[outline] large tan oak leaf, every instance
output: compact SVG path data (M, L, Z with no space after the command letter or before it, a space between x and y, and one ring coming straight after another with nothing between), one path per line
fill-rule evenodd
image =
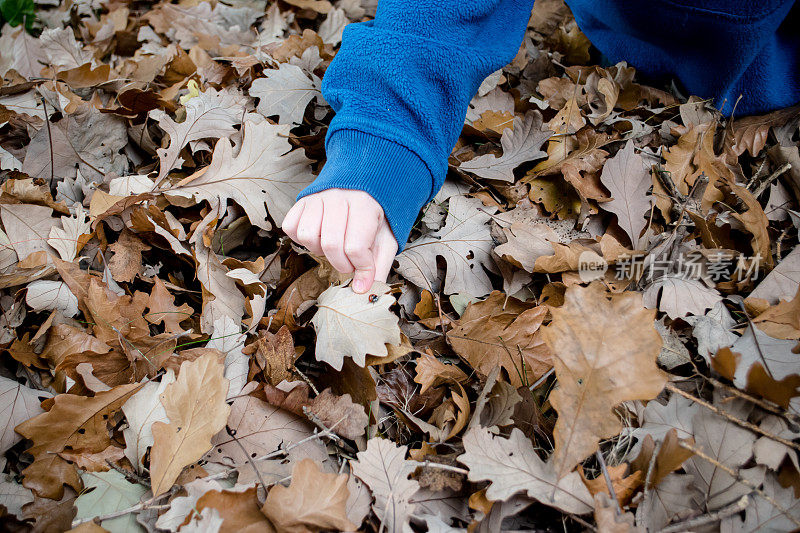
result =
M74 466L57 455L66 449L79 450L83 453L99 453L111 445L107 424L112 414L119 410L129 397L135 393L142 385L137 383L119 386L107 391L101 392L90 398L71 394L60 394L54 397L54 404L50 411L39 415L17 426L16 432L34 443L26 452L34 457L34 462L23 471L24 479L23 485L35 491L39 496L57 500L63 496L64 490L63 485L67 484L79 491L81 485Z
M361 367L365 366L367 354L382 357L389 354L385 344L398 345L401 341L398 317L388 309L396 300L388 293L389 287L385 283L377 282L372 286L372 293L378 298L371 298L369 294L357 294L350 287L334 286L327 289L318 297L317 304L318 310L312 319L317 335L315 352L317 360L326 362L337 370L341 370L345 357L350 357Z
M151 451L151 478L153 494L157 496L170 488L184 467L198 461L211 447L211 438L224 428L231 408L225 401L228 389L228 381L223 374L224 368L214 352L209 352L192 362L185 361L181 364L178 379L168 386L161 399L170 424L154 422L152 428L154 442Z
M302 150L293 150L288 140L290 125L274 125L265 121L260 123L246 121L244 125L244 136L240 151L234 155L234 148L229 138L222 138L216 144L210 166L198 172L177 186L164 191L168 197L178 197L193 198L198 201L207 200L221 217L225 212L227 199L231 199L242 207L253 225L266 230L272 229L267 218L267 208L275 223L280 225L288 211L294 203L297 194L314 179L309 166L310 160L306 158Z
M641 295L637 293L626 293L609 298L601 284L595 283L584 288L575 285L566 291L564 306L552 309L553 321L543 329L544 339L552 350L554 366L559 386L550 396L551 403L558 413L558 420L554 429L555 448L552 460L559 479L571 471L578 463L597 450L600 440L617 435L621 430L621 423L613 411L615 406L627 400L647 400L655 398L666 384L667 376L655 364L663 342L654 325L654 311L643 308Z

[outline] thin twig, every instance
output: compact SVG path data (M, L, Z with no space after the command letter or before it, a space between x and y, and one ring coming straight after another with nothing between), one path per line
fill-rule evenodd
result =
M744 495L736 502L724 508L712 513L705 514L689 520L684 521L662 529L657 533L676 533L695 530L700 526L721 521L723 519L745 510L749 503L749 499L748 495Z
M602 473L606 482L609 493L614 503L616 515L621 517L622 512L616 492L604 458L599 449L598 449L595 454L597 460L601 468Z
M47 111L46 102L44 97L42 95L41 99L43 107L44 117L47 129L50 153L50 175L51 173L50 187L54 187L54 152L52 136L50 123Z
M134 481L140 484L149 488L152 486L149 480L141 476L137 473L133 471L130 471L122 467L115 464L110 460L106 459L106 463L109 467L123 475L126 479Z
M800 521L793 517L780 503L760 489L752 482L738 475L738 473L726 465L711 457L698 448L684 441L679 441L678 444L682 447L692 452L699 457L707 461L716 467L724 471L732 477L738 482L749 488L767 501L782 513L798 527L800 527Z
M716 388L723 388L730 393L754 404L762 409L780 417L782 417L795 424L800 425L800 417L784 410L766 401L748 394L745 392L724 383L712 377L702 375L705 379Z
M463 475L469 475L469 470L449 465L433 462L427 460L419 463L418 467L425 468L430 468L442 470L452 472Z
M758 185L753 192L753 195L757 198L763 193L770 184L792 168L792 164L787 162L776 170L769 176Z
M800 446L794 442L768 432L753 424L739 419L703 400L687 392L680 389L670 382L665 388L695 402L734 423L793 449L800 451Z
M71 525L73 529L84 523L93 522L99 523L103 521L119 517L142 510L151 508L153 503L171 495L173 491L175 487L172 490L153 497L145 501L128 508L101 516L91 517L83 519L74 520Z

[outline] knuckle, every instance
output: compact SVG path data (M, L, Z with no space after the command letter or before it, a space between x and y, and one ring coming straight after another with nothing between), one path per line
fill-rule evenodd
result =
M320 241L320 246L326 253L330 252L334 252L338 250L339 246L335 240L328 238L323 237Z
M299 228L296 233L297 240L302 243L306 244L307 243L311 243L314 237L313 233L310 229L304 228Z
M345 252L348 257L360 258L367 255L368 249L366 245L362 242L350 242L345 244Z

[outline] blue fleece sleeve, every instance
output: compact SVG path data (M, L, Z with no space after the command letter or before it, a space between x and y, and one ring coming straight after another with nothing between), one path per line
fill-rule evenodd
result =
M327 162L314 182L299 194L298 198L329 188L359 189L368 192L381 204L402 252L419 211L439 190L446 176L448 156L459 136L469 102L484 78L513 59L523 38L534 0L379 0L375 20L347 25L341 48L327 70L322 83L323 95L336 112L325 138Z

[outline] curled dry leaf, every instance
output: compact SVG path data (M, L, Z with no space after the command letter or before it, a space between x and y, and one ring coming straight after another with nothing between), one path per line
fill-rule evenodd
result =
M645 400L654 398L660 393L667 381L666 376L655 364L661 349L662 341L654 326L654 313L643 308L640 294L626 293L608 298L601 284L594 283L585 288L574 286L566 290L564 306L552 309L553 321L543 331L544 339L553 351L553 362L559 386L550 396L550 400L559 415L554 431L555 449L552 461L559 477L564 476L586 457L597 450L600 440L617 435L621 429L621 423L613 413L613 408L624 401L638 399Z

